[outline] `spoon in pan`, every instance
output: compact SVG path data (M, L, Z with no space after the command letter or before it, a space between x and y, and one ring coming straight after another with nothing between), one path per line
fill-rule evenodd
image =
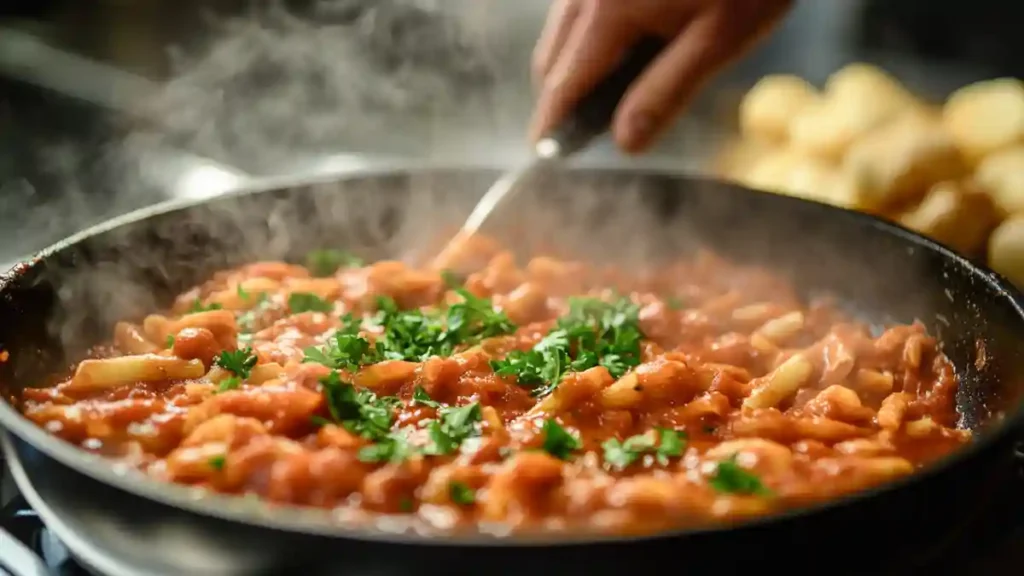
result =
M505 174L493 184L477 204L457 234L449 241L432 262L434 269L447 269L461 247L482 228L485 223L525 187L523 183L536 173L558 164L589 145L591 141L608 131L615 110L629 87L663 49L665 44L659 39L647 38L637 43L611 72L578 102L562 122L536 142L533 155L526 165Z

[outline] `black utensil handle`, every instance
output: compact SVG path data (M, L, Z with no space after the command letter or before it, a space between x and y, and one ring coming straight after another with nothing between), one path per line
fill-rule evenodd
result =
M586 95L579 101L566 118L543 138L554 140L559 146L559 155L566 156L575 152L587 145L590 141L609 129L615 110L629 87L661 52L665 47L665 42L661 38L648 37L641 40L630 49L618 65Z

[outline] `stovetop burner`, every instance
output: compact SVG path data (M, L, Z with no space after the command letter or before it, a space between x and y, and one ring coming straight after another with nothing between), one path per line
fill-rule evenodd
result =
M1014 469L996 479L990 492L982 497L977 512L970 521L951 528L947 536L934 544L924 557L884 563L873 575L957 574L984 575L1019 574L1024 563L1024 443L1018 449ZM0 507L0 527L39 557L45 566L46 573L23 574L7 567L5 562L14 552L15 543L0 540L0 576L101 576L78 563L64 545L44 524L21 495L15 493ZM9 482L9 477L0 454L0 478Z

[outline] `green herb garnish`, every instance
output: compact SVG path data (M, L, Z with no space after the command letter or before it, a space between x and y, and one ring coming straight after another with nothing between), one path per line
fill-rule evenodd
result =
M218 392L225 392L231 390L237 389L241 384L241 379L237 376L230 376L230 377L223 379L220 383L218 387Z
M415 449L409 444L405 435L400 431L388 435L380 439L375 443L361 448L357 453L357 457L360 461L373 463L382 462L399 462L416 453Z
M569 432L559 424L554 418L545 421L542 430L544 437L542 449L549 454L557 458L564 460L568 459L571 453L581 448L582 444L578 438Z
M306 312L319 312L328 313L333 311L334 307L333 303L323 300L315 294L298 292L290 294L288 301L289 310L294 314Z
M633 436L621 441L615 438L611 438L602 443L605 462L610 466L619 470L625 469L647 453L654 453L658 462L665 466L668 462L669 458L681 456L685 442L685 436L681 437L679 432L667 429L657 429L655 431Z
M197 313L207 311L217 310L222 309L222 305L218 303L213 303L206 305L204 305L200 298L197 297L190 308L188 313Z
M772 491L765 487L759 478L739 465L736 460L736 454L719 462L713 475L709 480L709 484L716 490L720 492L748 495L757 495L768 496L772 495Z
M210 467L218 471L223 469L226 462L226 459L224 455L219 455L211 457L208 461Z
M223 351L215 360L215 364L231 372L235 375L242 379L248 378L253 368L256 364L258 359L250 346L244 349L232 351Z
M324 347L309 347L303 350L305 355L303 362L315 362L329 367L335 370L341 369L356 371L362 366L378 362L381 358L377 351L367 339L348 333L338 332Z
M375 441L388 437L394 418L394 409L401 401L395 397L380 397L368 390L357 390L352 384L342 381L338 372L334 371L320 380L331 416L345 428L353 433Z
M173 348L173 347L175 343L175 335L171 334L169 334L166 339L165 343L167 349Z
M559 320L557 329L552 331L529 351L512 351L503 359L490 361L492 368L499 376L514 376L518 384L532 388L532 394L541 397L553 391L568 372L585 370L598 365L605 366L614 378L618 378L640 362L642 334L638 325L637 306L627 299L609 303L591 298L571 299L569 313Z
M452 481L449 485L449 496L453 503L461 506L472 505L475 501L475 491L464 483Z
M440 403L431 399L425 390L420 386L416 386L412 396L413 403L437 409L441 407Z
M444 407L439 409L439 419L429 421L426 425L430 442L424 452L429 455L444 455L453 453L458 449L464 440L478 433L477 424L481 419L481 409L479 403L474 402L460 407Z
M306 261L306 265L313 275L317 277L324 277L332 275L340 268L344 268L359 267L363 265L363 260L345 251L330 249L325 249L321 250L314 250L307 254Z
M481 339L512 333L516 328L504 313L493 310L490 300L478 298L462 288L455 290L464 300L450 306L444 313L429 314L419 310L401 311L392 299L383 297L378 298L378 312L372 321L384 329L384 333L377 341L377 348L382 358L421 361L432 356L449 356L459 346L477 344Z

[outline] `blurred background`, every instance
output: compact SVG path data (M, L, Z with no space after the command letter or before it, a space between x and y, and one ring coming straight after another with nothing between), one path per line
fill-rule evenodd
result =
M550 2L543 0L335 0L262 2L230 0L4 0L0 14L0 267L109 216L171 198L212 196L255 176L340 171L403 157L448 164L511 166L530 153L523 137L532 99L528 68L531 49ZM771 41L716 81L662 145L644 158L623 159L606 145L590 151L590 161L639 163L670 170L711 172L769 190L800 195L881 214L921 230L978 258L988 258L1012 276L1024 266L1024 227L1011 223L995 241L992 232L1014 210L1024 169L1024 87L1011 83L982 84L951 104L946 99L964 86L996 77L1024 77L1024 36L1019 31L1022 4L995 0L803 0ZM868 132L893 123L909 109L924 120L912 129L895 128L895 149L855 143ZM839 85L858 87L876 107L838 102ZM818 107L804 119L792 103L806 101ZM949 163L954 154L957 170L936 169ZM977 150L964 142L989 142Z

